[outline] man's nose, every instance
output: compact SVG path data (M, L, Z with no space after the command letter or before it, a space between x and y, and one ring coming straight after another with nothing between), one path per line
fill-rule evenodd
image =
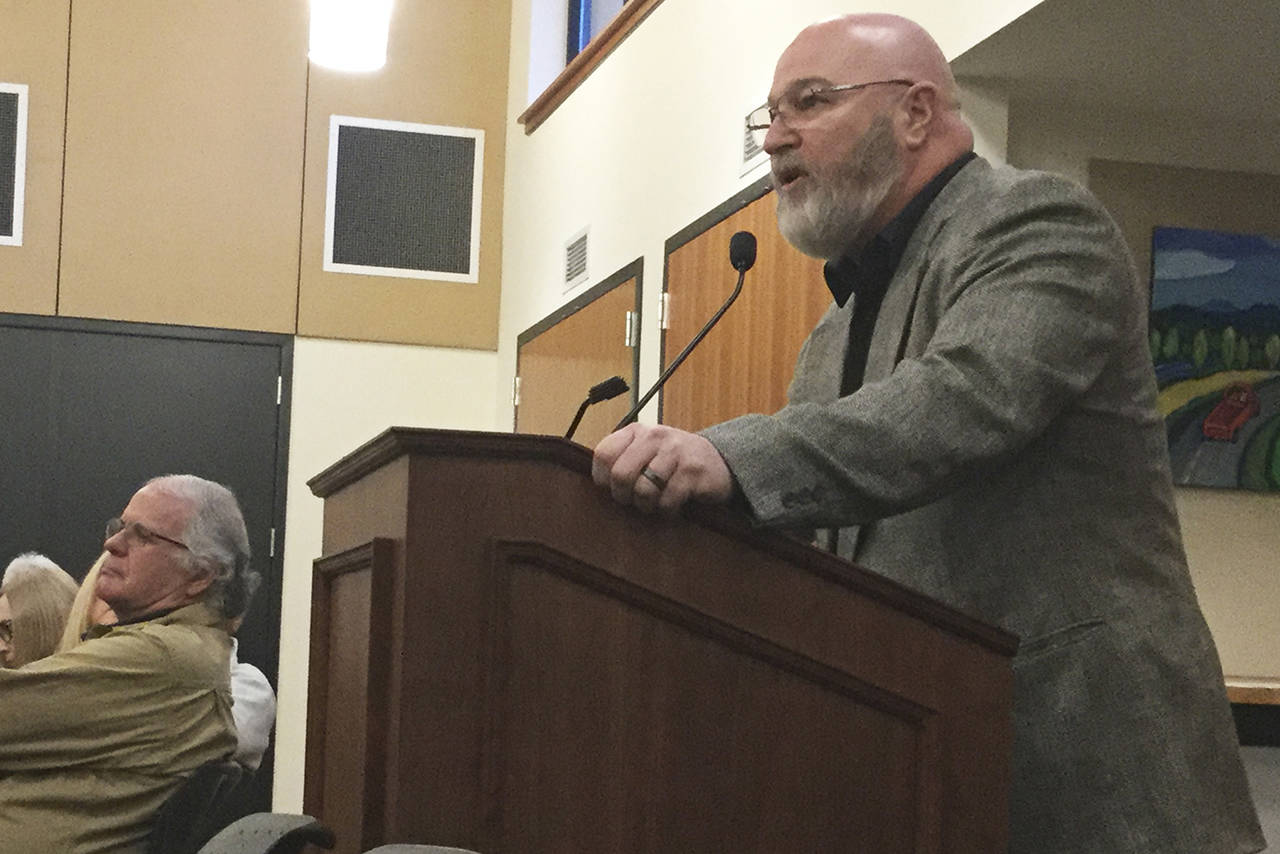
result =
M124 530L121 530L105 539L103 547L107 551L113 555L118 556L124 554L128 548L128 539Z
M762 148L767 154L772 155L778 151L793 146L798 142L799 138L796 132L786 124L785 120L780 116L771 121L763 142Z

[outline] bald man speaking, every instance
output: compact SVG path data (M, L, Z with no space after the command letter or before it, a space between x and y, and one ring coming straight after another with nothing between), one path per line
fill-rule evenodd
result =
M687 502L739 502L760 525L833 530L826 539L842 556L1021 636L1016 659L1010 850L1019 854L1240 854L1265 847L1244 778L1217 653L1196 600L1182 547L1147 341L1145 297L1118 229L1093 196L1062 177L992 165L972 153L973 135L960 116L956 86L941 50L921 27L897 16L863 14L816 24L802 31L778 61L768 103L750 119L771 159L780 231L798 250L823 259L833 303L801 349L785 408L773 415L749 414L696 433L636 423L602 440L595 452L593 477L619 501L647 511L675 512Z

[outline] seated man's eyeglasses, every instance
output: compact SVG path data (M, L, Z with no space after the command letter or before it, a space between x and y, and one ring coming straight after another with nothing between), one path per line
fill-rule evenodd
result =
M190 550L187 544L156 532L139 522L126 523L119 517L107 520L104 539L109 539L124 530L127 539L139 544L151 544L158 540L175 545L185 550Z
M757 145L763 147L765 137L772 123L780 118L791 130L800 129L817 119L834 101L833 94L859 91L868 87L880 85L914 85L914 81L903 79L891 79L864 83L823 86L804 85L787 92L774 104L766 104L751 112L747 118L747 127Z

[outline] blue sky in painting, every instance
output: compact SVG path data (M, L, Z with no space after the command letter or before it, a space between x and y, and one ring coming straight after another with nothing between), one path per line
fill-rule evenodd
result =
M1280 239L1258 235L1245 235L1181 228L1159 227L1154 230L1152 310L1158 310L1174 305L1202 306L1211 302L1226 302L1241 310L1259 304L1280 305Z

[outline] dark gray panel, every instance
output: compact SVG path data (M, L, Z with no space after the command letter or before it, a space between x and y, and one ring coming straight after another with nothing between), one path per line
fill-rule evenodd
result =
M150 476L188 471L227 484L240 499L250 537L253 567L264 579L239 634L241 659L259 666L275 686L278 660L291 340L289 336L0 314L0 484L0 568L15 554L32 549L45 553L79 579L101 551L104 520L120 513L134 491ZM270 753L246 797L246 809L269 808ZM271 528L276 527L277 556L270 557ZM283 377L282 406L277 406L277 377Z
M14 232L14 213L16 169L18 94L10 92L0 92L0 236L11 237Z

